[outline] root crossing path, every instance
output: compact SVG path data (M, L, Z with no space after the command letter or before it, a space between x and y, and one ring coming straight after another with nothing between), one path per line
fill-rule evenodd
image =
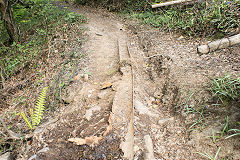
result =
M144 159L148 160L161 159L194 159L191 152L192 146L186 143L185 128L180 119L171 112L171 107L175 104L175 100L177 96L177 89L168 85L169 81L168 74L162 73L160 80L154 83L146 70L146 57L143 52L138 46L138 42L131 32L126 30L124 25L120 21L116 20L112 14L101 11L95 11L83 8L74 11L81 13L89 20L86 25L87 29L86 33L87 41L84 43L83 48L87 55L88 59L83 70L84 78L77 76L73 79L78 82L69 89L69 95L63 99L69 104L60 111L60 117L57 123L46 127L45 134L38 137L44 137L44 145L49 147L49 154L40 155L40 159L124 159L132 160L137 159ZM161 101L155 98L157 93L162 99Z

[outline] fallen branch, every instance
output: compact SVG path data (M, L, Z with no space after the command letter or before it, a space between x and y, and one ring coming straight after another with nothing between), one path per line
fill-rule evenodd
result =
M20 140L21 135L12 131L8 129L5 123L2 119L1 117L0 120L1 124L2 122L3 127L12 139L19 140Z
M197 50L199 51L197 52L204 54L220 49L235 45L240 43L240 34L238 34L227 38L225 38L215 41L208 43L209 44L199 46Z
M171 1L163 3L156 4L152 5L152 8L156 8L160 7L173 5L178 4L182 4L186 5L190 3L201 2L204 0L194 1L196 0L177 0L175 1Z

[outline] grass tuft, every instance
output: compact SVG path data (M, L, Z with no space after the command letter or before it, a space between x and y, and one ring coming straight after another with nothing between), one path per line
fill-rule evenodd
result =
M155 27L167 30L175 31L179 31L190 36L194 36L217 35L217 37L222 37L227 34L233 32L239 25L240 20L239 17L240 11L239 9L240 5L240 1L232 1L216 0L211 1L207 1L200 3L196 3L192 5L183 6L179 5L155 9L151 11L151 10L140 12L130 12L131 17L141 19L143 23L151 25Z
M218 101L219 99L222 103L227 102L230 100L239 100L240 98L240 77L236 78L230 75L225 75L225 76L217 78L215 78L211 80L209 89L213 96L217 98Z

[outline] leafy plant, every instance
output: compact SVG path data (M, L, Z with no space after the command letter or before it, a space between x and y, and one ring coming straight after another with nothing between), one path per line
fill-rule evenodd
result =
M225 102L231 100L238 100L240 97L240 77L236 78L230 75L226 75L223 77L212 79L212 80L210 84L210 88L209 89L214 97L217 97L221 102Z
M30 116L32 117L28 118L23 111L20 114L26 123L28 127L32 130L33 130L38 126L40 122L43 117L43 113L45 109L44 104L45 106L45 103L46 95L48 87L44 87L39 95L39 96L36 103L34 110L32 109L30 109Z

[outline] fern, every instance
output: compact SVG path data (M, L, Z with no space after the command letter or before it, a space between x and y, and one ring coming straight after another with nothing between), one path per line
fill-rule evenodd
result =
M26 117L25 113L21 112L20 115L22 116L26 123L28 127L32 130L36 128L39 124L41 120L43 117L43 113L45 109L44 104L45 106L45 103L46 95L48 87L44 87L39 95L38 100L37 98L36 104L34 110L32 109L30 109L30 115L31 121Z
M31 123L26 116L24 112L21 112L20 114L23 118L29 128L32 130L33 128Z
M40 122L42 118L45 107L44 108L46 96L47 90L48 87L44 87L37 100L35 108L34 113L32 116L32 122L33 128L34 128L39 125Z

